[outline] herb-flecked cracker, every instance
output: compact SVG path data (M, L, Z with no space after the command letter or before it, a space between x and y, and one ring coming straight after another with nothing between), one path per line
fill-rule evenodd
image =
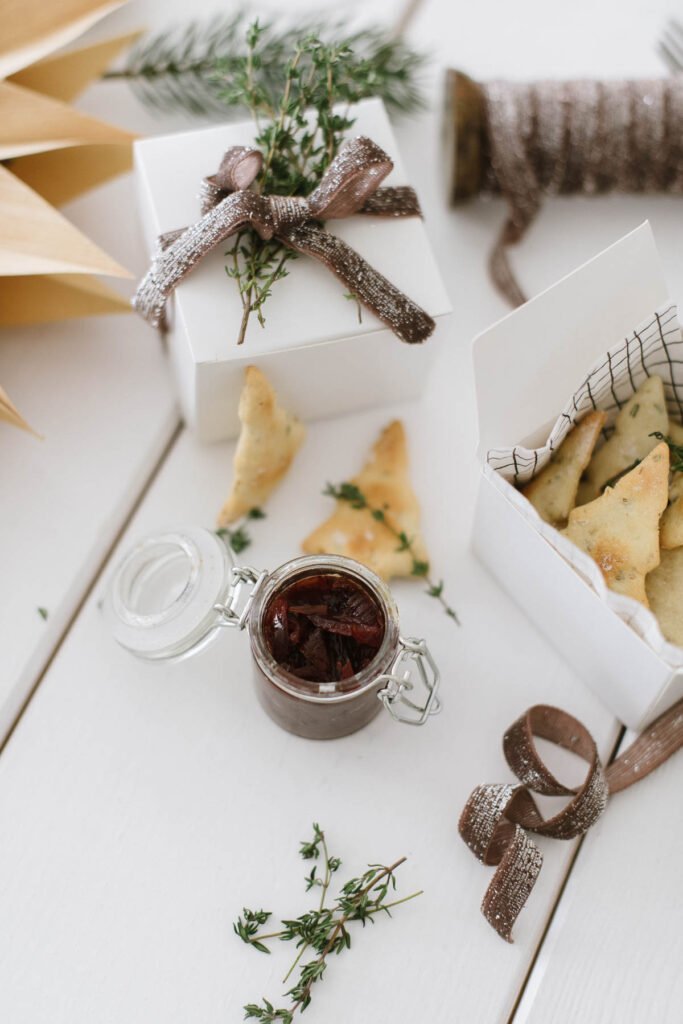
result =
M665 549L674 549L683 545L683 471L681 470L683 450L683 426L675 421L670 419L666 433L666 439L670 446L670 465L671 475L669 489L669 504L662 517L660 525L660 548Z
M673 420L669 420L669 421L666 433L670 440L676 445L683 446L683 425L680 424Z
M580 479L590 460L593 451L606 420L606 413L594 410L574 426L561 445L553 454L550 463L521 491L536 509L543 520L558 528L565 527L570 512L575 506Z
M648 606L644 577L659 564L659 521L668 499L669 448L663 441L636 467L622 477L613 488L607 488L601 496L588 504L574 509L570 514L565 535L594 559L611 590L631 597Z
M660 545L664 550L674 549L683 546L683 473L675 473L669 488L669 504L662 516L660 527Z
M683 647L683 547L675 550L662 551L660 564L646 578L646 589L651 609L657 618L663 635L671 642Z
M608 483L643 459L657 445L657 439L651 436L655 432L667 433L668 418L662 380L659 376L654 375L647 378L620 411L616 419L614 433L594 454L588 466L578 494L578 504L583 504L596 498Z
M279 406L275 391L264 374L256 366L248 366L239 404L239 416L242 426L234 458L234 472L232 489L218 516L218 527L225 527L253 509L264 505L270 494L287 472L305 436L304 426L296 417Z
M418 501L410 481L408 455L405 432L401 421L393 421L384 429L372 450L372 454L360 473L350 482L359 488L371 508L355 508L345 500L338 500L335 512L303 541L303 550L309 554L323 553L343 555L363 563L384 579L414 575L415 561L428 562L424 543L419 534L420 513ZM410 549L400 545L395 534L386 524L410 538ZM382 510L386 522L378 520L371 509Z

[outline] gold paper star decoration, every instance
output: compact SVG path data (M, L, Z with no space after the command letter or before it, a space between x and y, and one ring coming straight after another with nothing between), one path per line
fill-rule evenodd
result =
M52 55L128 0L0 0L0 221L0 323L2 327L130 310L127 300L91 275L128 277L128 272L71 224L55 207L120 173L130 170L132 134L77 111L69 104L88 83L99 77L119 51L135 39L137 33ZM5 391L0 386L0 419L24 429L31 429Z

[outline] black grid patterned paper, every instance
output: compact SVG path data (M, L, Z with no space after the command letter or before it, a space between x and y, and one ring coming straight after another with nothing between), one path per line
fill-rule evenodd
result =
M670 304L655 313L621 342L608 351L586 377L562 410L545 445L538 449L529 449L519 446L503 449L491 449L487 455L487 462L494 469L516 484L524 484L547 464L554 450L560 446L576 421L591 410L600 409L609 414L604 436L611 434L617 413L630 398L647 376L656 375L662 377L669 416L679 422L683 422L683 338L675 304Z
M615 416L647 377L657 375L662 378L669 416L678 423L683 423L683 337L675 304L668 304L654 313L627 337L606 352L569 399L554 425L545 445L535 450L519 446L489 450L487 455L488 475L492 471L497 484L520 513L593 588L610 607L625 621L673 668L683 668L683 649L665 642L653 613L631 599L610 591L594 561L554 528L542 520L534 508L515 487L529 480L548 463L554 451L560 446L575 423L591 410L600 409L608 414L604 435L608 437L613 431Z

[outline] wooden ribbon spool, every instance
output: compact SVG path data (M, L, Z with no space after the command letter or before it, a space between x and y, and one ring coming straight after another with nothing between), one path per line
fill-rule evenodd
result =
M448 194L449 202L453 205L476 196L480 194L490 158L488 149L484 99L480 85L460 70L449 69L446 76L443 133Z

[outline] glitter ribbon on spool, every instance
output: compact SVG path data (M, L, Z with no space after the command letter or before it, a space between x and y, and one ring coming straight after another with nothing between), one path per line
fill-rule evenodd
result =
M325 230L320 222L359 214L388 217L422 216L416 194L411 187L378 187L392 169L393 163L384 151L367 137L357 137L344 145L328 167L316 189L307 197L263 195L249 189L262 168L263 159L259 150L234 146L226 152L217 173L202 182L202 218L190 227L168 233L159 239L160 250L139 286L133 301L134 308L153 326L163 325L166 300L177 285L213 248L247 224L265 240L274 238L291 249L319 260L345 284L347 288L403 341L419 344L433 333L435 320L371 266L345 242Z
M445 123L446 158L449 163L449 197L454 204L478 195L504 197L508 205L508 216L488 261L491 277L501 294L515 307L526 300L509 262L509 247L521 240L538 214L545 196L617 192L637 194L656 193L683 195L683 75L662 79L627 81L543 81L528 83L501 81L477 83L459 71L450 70L447 77Z
M504 756L520 784L488 784L475 787L460 817L459 831L462 838L480 862L497 867L482 904L482 913L500 936L509 941L515 921L526 903L542 867L542 854L529 832L555 839L571 839L586 833L604 811L610 796L632 785L649 774L683 746L683 703L683 699L652 723L627 750L605 769L601 765L595 741L583 724L561 709L544 705L533 706L510 727L503 737ZM563 786L546 766L535 746L534 737L545 739L580 756L589 766L582 786L575 788ZM571 798L563 810L552 817L544 819L531 794Z

